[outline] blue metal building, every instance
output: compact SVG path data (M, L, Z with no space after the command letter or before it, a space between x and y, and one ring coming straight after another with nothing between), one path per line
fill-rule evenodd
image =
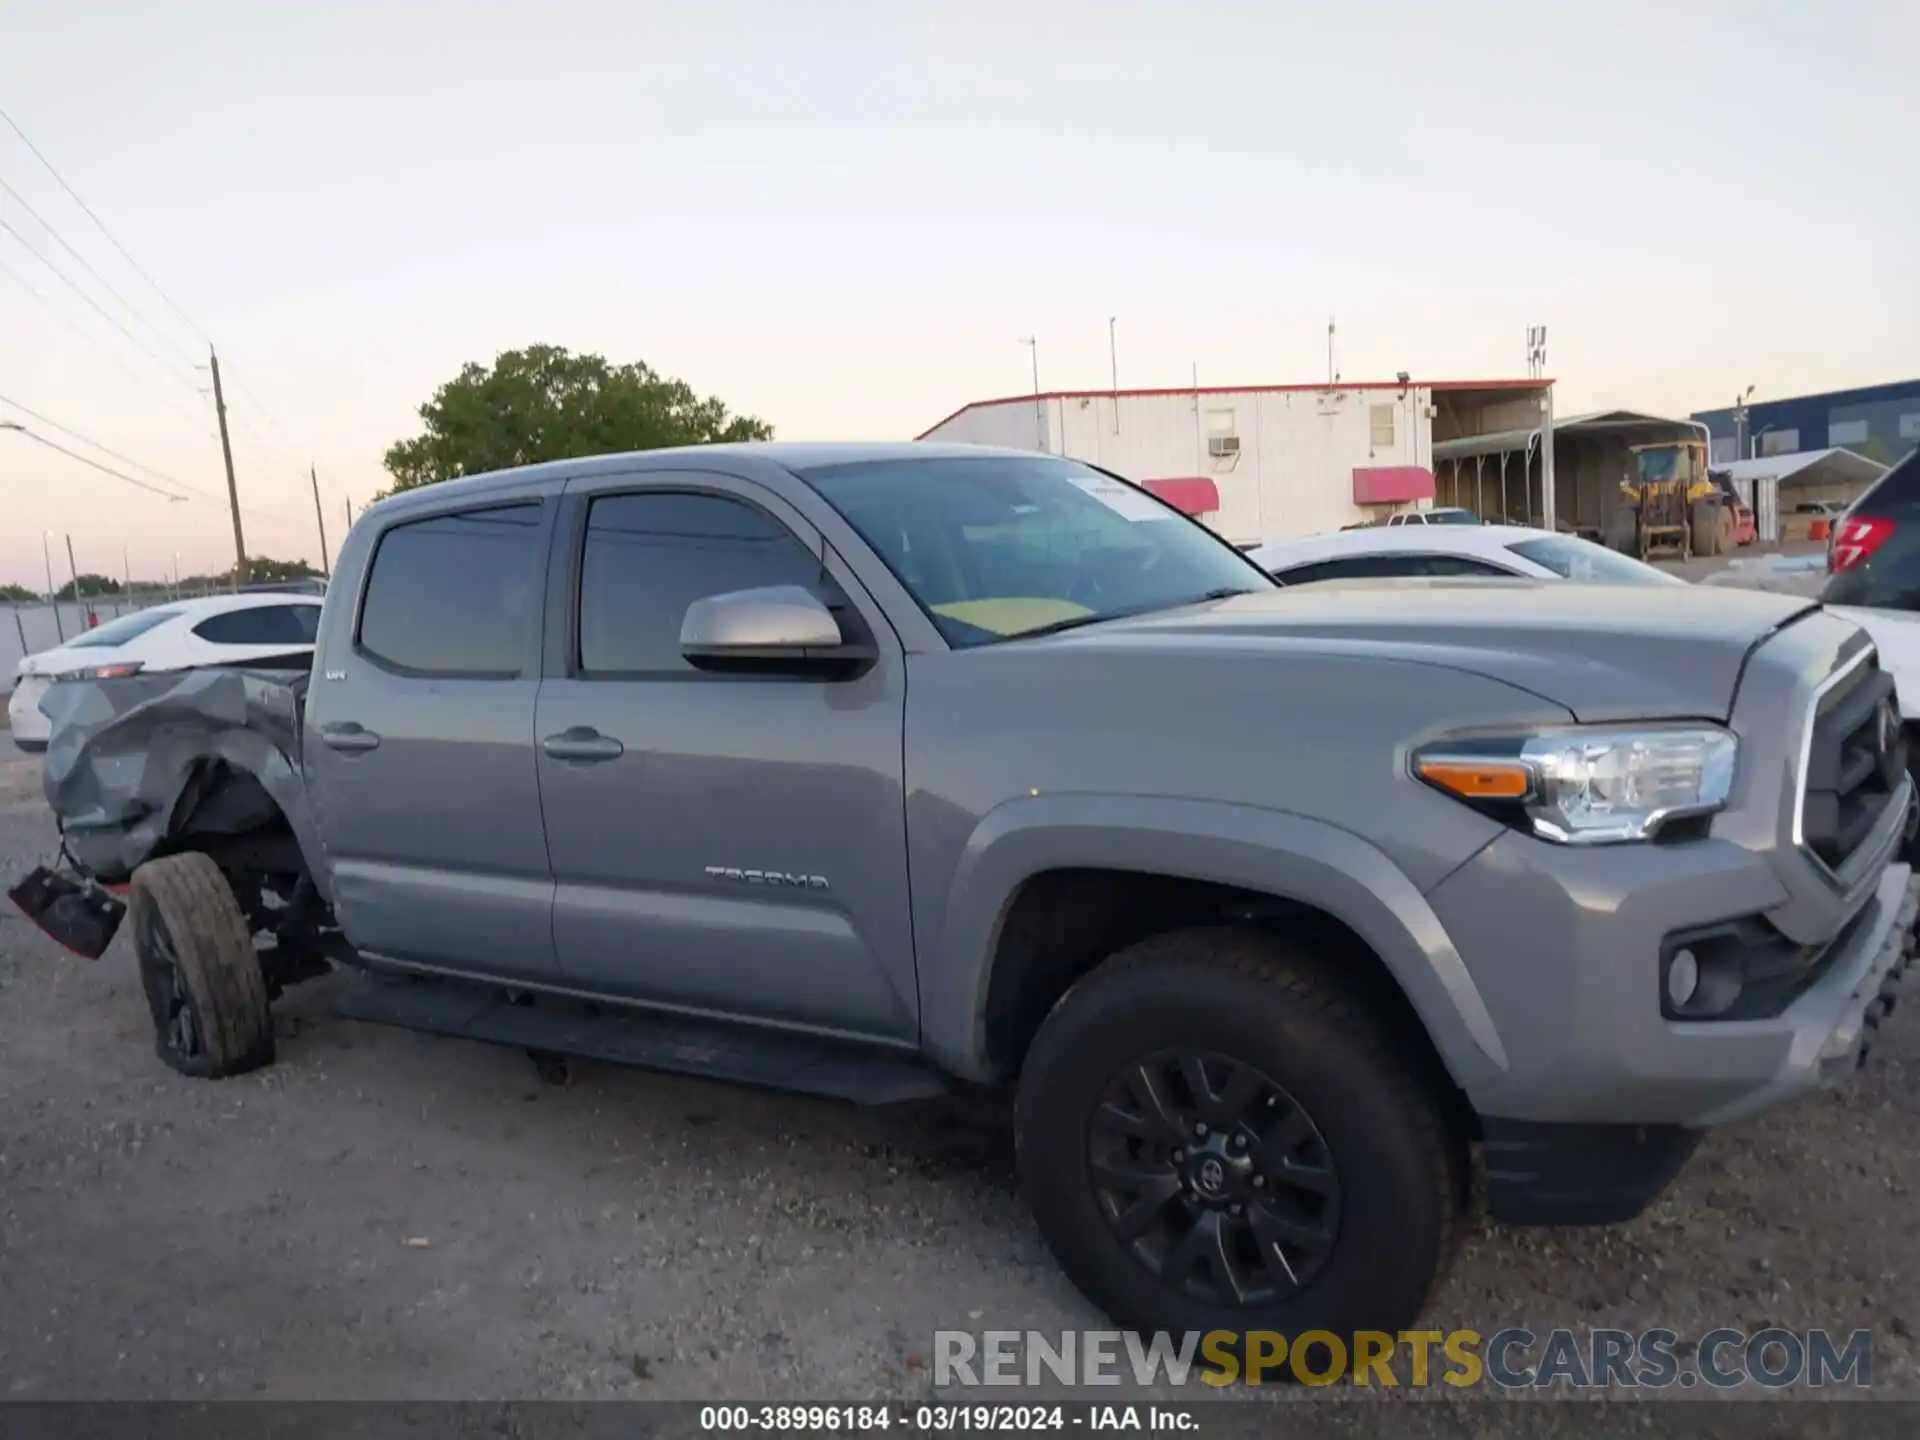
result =
M1695 413L1691 418L1706 425L1712 438L1712 463L1725 464L1744 459L1844 448L1888 466L1920 446L1920 379L1749 404Z

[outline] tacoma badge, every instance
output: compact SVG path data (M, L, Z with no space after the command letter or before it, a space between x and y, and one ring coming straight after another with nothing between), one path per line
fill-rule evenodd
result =
M711 878L755 885L818 890L830 889L829 881L822 876L772 870L750 869L722 866L706 866L705 874Z

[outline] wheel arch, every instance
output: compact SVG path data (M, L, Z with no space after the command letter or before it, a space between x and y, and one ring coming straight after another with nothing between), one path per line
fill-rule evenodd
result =
M1404 1004L1454 1085L1463 1092L1507 1069L1505 1052L1484 1001L1440 922L1415 885L1379 849L1347 830L1302 816L1230 803L1158 797L1065 795L1012 802L985 817L966 846L945 900L944 922L921 967L923 1045L936 1059L965 1077L991 1082L1016 1071L1035 1017L1104 955L1169 923L1216 923L1221 919L1316 928L1331 942L1372 963ZM1044 972L1037 992L1029 989L1051 937L1028 928L1036 915L1073 931L1064 973Z

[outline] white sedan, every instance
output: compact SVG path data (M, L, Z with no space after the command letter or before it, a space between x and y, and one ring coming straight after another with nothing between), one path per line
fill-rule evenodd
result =
M1261 544L1246 551L1250 559L1287 587L1319 581L1425 576L1473 576L1568 580L1594 584L1685 585L1687 581L1578 537L1520 526L1444 524L1382 527L1327 533Z
M39 708L40 699L56 679L102 679L150 671L172 671L312 651L322 608L319 598L282 592L241 593L157 605L124 615L83 633L58 647L20 660L8 708L13 741L23 751L43 751L49 742L52 724Z

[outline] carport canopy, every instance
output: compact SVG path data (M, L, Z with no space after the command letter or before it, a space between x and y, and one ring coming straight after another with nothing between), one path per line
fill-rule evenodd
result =
M1782 487L1838 486L1862 487L1873 482L1886 472L1887 466L1846 448L1830 448L1821 450L1766 456L1733 462L1725 468L1735 482L1775 481Z
M1702 436L1701 427L1691 422L1644 413L1618 409L1592 412L1555 421L1552 429L1556 439L1603 435L1625 438L1631 436L1631 443L1653 443ZM1540 441L1540 426L1465 436L1432 445L1433 460L1461 460L1519 452L1532 452Z
M1524 523L1566 523L1568 528L1601 529L1619 504L1618 481L1626 476L1631 446L1706 438L1704 428L1694 422L1624 409L1607 409L1556 419L1552 423L1554 504L1536 509L1533 480L1544 427L1539 425L1477 433L1433 443L1432 452L1435 471L1452 475L1454 502L1481 508L1473 499L1461 496L1480 494L1483 480L1497 487L1504 508L1507 500L1506 475L1508 460L1518 461L1525 514L1506 517Z

